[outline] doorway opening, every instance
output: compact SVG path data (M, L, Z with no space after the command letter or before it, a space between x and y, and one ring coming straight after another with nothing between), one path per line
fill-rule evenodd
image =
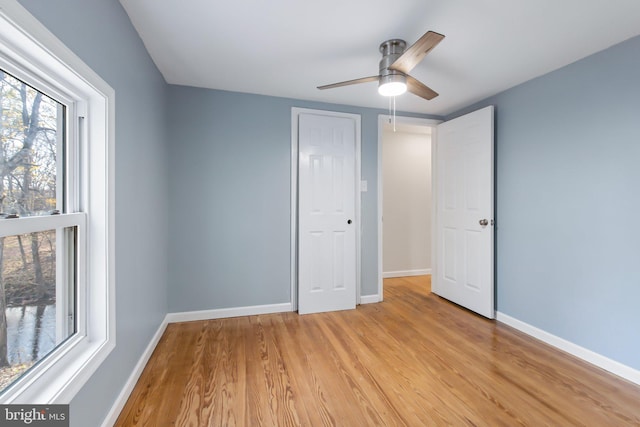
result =
M378 294L380 302L384 296L384 279L390 278L426 275L430 274L435 257L432 233L434 226L432 191L432 163L433 139L436 127L441 121L400 116L396 117L395 129L389 122L389 115L380 115L378 121Z

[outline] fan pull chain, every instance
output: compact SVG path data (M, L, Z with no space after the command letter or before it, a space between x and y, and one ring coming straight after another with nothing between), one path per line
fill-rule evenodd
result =
M393 96L393 131L396 132L396 96Z
M393 124L393 131L396 132L396 98L394 95L393 97L389 97L389 124Z

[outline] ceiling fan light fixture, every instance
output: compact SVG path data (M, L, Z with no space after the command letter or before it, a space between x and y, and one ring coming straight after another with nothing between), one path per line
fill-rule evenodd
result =
M380 95L388 97L401 95L407 91L406 78L404 75L398 74L390 74L380 77L378 91Z

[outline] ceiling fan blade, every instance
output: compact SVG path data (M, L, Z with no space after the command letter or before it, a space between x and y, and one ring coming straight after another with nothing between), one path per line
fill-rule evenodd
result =
M407 75L406 79L407 85L407 90L412 93L425 99L430 100L438 96L438 93L434 91L419 81L412 77Z
M320 86L316 87L321 90L334 88L344 86L362 83L370 82L379 80L379 75L367 77L351 80Z
M412 70L445 36L441 34L432 31L428 31L417 41L411 46L395 61L389 66L390 69L402 72L406 74Z

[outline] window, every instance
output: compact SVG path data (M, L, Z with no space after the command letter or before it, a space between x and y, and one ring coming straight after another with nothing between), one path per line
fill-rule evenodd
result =
M68 403L115 346L113 219L113 90L67 49L14 0L4 0L0 11L0 403Z
M66 121L67 106L55 100L0 68L0 219L3 223L0 236L0 394L76 332L75 297L77 270L77 248L86 246L77 240L84 232L85 214L76 212L79 198L77 192L65 184L77 181L77 161L66 154L74 152L64 130L70 127Z

